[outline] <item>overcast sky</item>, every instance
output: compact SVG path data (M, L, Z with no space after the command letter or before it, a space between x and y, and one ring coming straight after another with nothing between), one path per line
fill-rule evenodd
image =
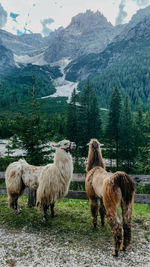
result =
M15 34L29 33L32 32L41 33L46 36L50 30L54 30L61 26L66 27L70 22L72 17L79 13L84 12L88 9L95 11L99 10L113 25L123 23L129 21L131 17L138 9L143 8L150 5L150 0L0 0L0 28L4 29Z

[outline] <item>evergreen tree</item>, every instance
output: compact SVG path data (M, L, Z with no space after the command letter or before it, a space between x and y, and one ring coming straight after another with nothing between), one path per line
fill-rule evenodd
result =
M78 113L77 115L78 110L77 105L77 93L75 88L72 93L71 99L69 104L68 107L66 117L66 128L65 126L66 137L71 141L76 142L74 143L78 144L78 136L77 123L77 119Z
M150 111L148 111L144 119L143 127L144 143L145 144L140 147L139 146L138 157L136 158L135 169L136 173L140 173L149 174L150 172Z
M90 85L89 82L87 84L82 91L80 99L80 103L81 105L79 110L78 123L78 130L80 146L81 145L85 147L85 146L89 141L91 138L95 138L99 139L102 134L101 124L100 111L97 100L95 92Z
M46 133L45 133L43 121L40 114L40 104L37 100L35 94L35 86L33 86L32 91L32 101L29 103L25 103L28 107L28 111L29 113L25 115L20 115L17 119L17 126L16 133L19 137L21 141L21 147L27 151L27 153L26 157L28 162L35 165L40 165L44 163L44 159L46 152L43 151L44 146L45 147L44 143L46 142Z
M144 125L144 121L143 112L141 107L139 107L138 110L137 114L135 115L134 128L134 145L135 155L139 155L137 154L141 151L140 150L145 144L144 127L145 129Z
M117 87L116 86L113 92L110 104L109 112L109 116L108 123L106 131L106 137L108 141L108 147L110 148L109 155L108 155L110 159L115 158L116 160L116 166L118 170L119 160L119 147L120 129L120 123L121 105L121 99L119 91Z
M131 170L134 160L134 135L133 120L130 106L129 99L128 95L126 95L121 116L120 129L120 157L125 170L128 172Z

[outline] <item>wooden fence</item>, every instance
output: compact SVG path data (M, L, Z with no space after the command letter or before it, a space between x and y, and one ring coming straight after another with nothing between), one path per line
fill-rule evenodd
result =
M136 184L145 185L150 185L150 175L130 175L130 176ZM71 191L71 189L66 197L66 198L79 199L87 199L86 192L82 191ZM135 203L143 203L150 204L150 194L136 194L135 197ZM85 174L79 173L74 173L73 175L72 182L84 182L85 180ZM30 190L25 190L25 194L29 195L29 200L30 198L31 202L34 196L34 192ZM6 194L6 188L0 188L0 194ZM5 173L4 172L0 172L0 179L4 179L5 175ZM30 201L29 202L30 204Z

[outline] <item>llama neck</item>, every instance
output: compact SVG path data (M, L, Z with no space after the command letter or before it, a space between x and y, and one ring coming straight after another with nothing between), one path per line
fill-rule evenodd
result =
M97 166L99 166L103 168L104 169L105 169L105 165L103 160L102 157L101 151L100 148L95 150L91 148L89 150L87 165L86 170L87 172L91 170L93 168Z
M68 153L61 149L57 149L56 152L54 162L55 166L59 169L62 175L65 179L70 180L72 177L73 169L72 156Z

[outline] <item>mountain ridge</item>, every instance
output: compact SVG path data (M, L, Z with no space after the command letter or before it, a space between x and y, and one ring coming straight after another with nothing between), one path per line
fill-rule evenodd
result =
M66 84L71 84L70 91L73 87L73 84L86 79L90 79L96 74L100 74L107 69L120 64L124 61L133 59L140 54L142 59L142 53L148 49L150 42L150 6L142 10L139 10L133 17L129 23L124 25L113 26L99 11L95 12L88 10L84 13L81 13L74 17L66 28L60 28L48 36L44 38L37 34L33 35L24 35L19 37L0 30L0 75L7 80L7 73L9 70L9 78L11 69L13 74L13 68L20 68L25 73L31 71L31 64L38 74L41 68L43 80L52 82L55 86L55 80L63 76L62 82L61 95ZM64 59L69 64L63 69L63 73L61 73L61 65ZM54 68L52 68L53 64L56 68L56 75L53 75ZM6 43L8 39L10 43ZM50 91L54 92L54 88ZM22 52L18 50L21 48Z

